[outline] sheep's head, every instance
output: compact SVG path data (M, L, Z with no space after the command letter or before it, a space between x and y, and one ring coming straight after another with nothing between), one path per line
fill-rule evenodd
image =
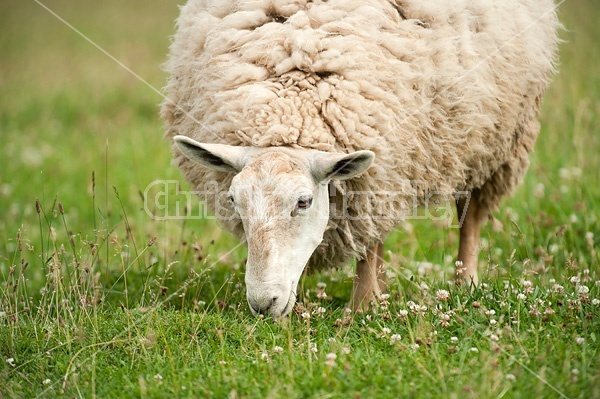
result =
M244 147L199 143L185 136L175 136L174 141L187 157L207 167L235 174L228 192L228 196L235 209L237 217L241 218L248 246L248 255L245 278L247 293L247 300L253 314L267 314L275 317L284 316L290 312L295 302L298 282L309 259L322 240L329 218L329 207L328 182L333 179L348 179L363 173L372 163L375 155L370 151L359 151L349 154L328 153L314 150L277 147L266 148Z

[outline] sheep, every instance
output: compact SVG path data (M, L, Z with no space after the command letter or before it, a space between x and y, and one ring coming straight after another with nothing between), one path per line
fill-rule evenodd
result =
M458 0L425 2L413 0L190 0L181 10L166 67L169 77L161 113L166 125L166 137L173 140L174 161L193 188L206 194L206 201L228 229L247 242L248 252L245 276L247 300L252 313L279 317L287 315L295 304L298 281L306 268L335 267L351 259L357 259L351 306L362 309L386 290L382 256L385 237L431 195L455 199L461 223L457 273L467 284L477 284L478 244L481 226L497 207L502 197L511 194L526 172L540 126L537 119L542 97L555 71L559 25L552 0Z

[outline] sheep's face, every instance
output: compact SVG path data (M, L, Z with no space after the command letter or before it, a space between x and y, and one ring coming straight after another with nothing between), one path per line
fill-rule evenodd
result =
M247 291L247 299L253 314L266 314L278 317L288 315L295 302L298 282L311 255L321 242L329 220L329 198L327 184L332 179L348 179L365 171L372 163L374 156L371 151L358 151L351 154L336 154L310 150L275 147L270 148L238 147L215 144L202 144L184 136L176 136L175 141L185 155L201 164L217 170L235 173L227 195L242 223L248 246L248 256L245 279Z

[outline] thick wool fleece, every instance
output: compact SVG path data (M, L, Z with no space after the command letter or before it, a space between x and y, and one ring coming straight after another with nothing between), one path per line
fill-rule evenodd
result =
M375 165L366 173L343 184L333 182L332 201L336 205L322 244L311 258L314 264L336 264L352 256L363 257L367 248L383 238L412 211L412 204L433 192L447 196L457 191L479 190L482 204L491 210L514 189L526 171L539 128L537 118L542 96L554 71L558 24L552 0L445 0L424 2L417 0L190 0L182 9L166 69L171 74L166 88L168 99L161 108L168 136L186 135L200 142L262 147L289 146L339 152L367 149L377 153ZM209 182L219 182L219 190L226 192L233 176L200 167L175 150L175 161L195 190L210 191L207 202L214 205L214 187ZM231 230L242 236L241 223L236 219L223 222Z

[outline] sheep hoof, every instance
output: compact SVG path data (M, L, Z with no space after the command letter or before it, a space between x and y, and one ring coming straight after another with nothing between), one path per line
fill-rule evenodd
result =
M369 293L364 293L361 295L354 295L353 299L349 301L346 307L357 313L362 313L378 307L379 301L379 296L372 291Z
M460 273L456 273L455 276L454 282L455 286L459 286L466 285L472 292L478 285L478 279L477 275L473 276L467 276L466 274Z

